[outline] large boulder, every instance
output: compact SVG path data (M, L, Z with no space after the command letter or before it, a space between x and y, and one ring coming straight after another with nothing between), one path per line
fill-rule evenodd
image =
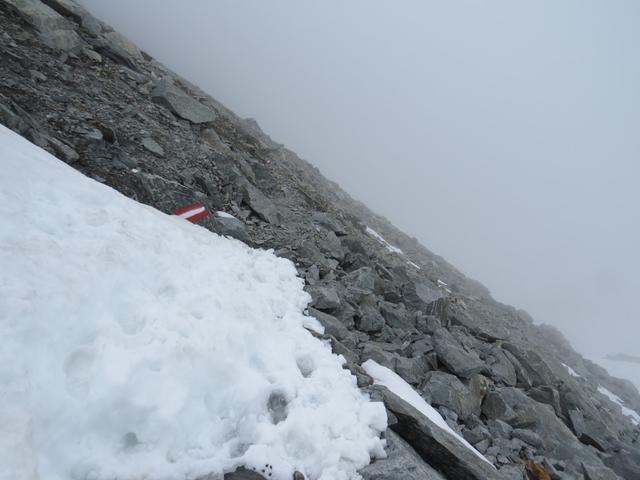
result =
M257 188L246 181L241 183L242 200L257 216L270 223L275 224L279 224L280 216L277 208L274 203Z
M433 336L433 342L436 353L440 362L445 365L448 370L459 377L465 378L469 378L475 374L486 371L486 366L475 352L465 350L447 330L443 329L439 329Z
M422 459L408 443L392 430L388 429L385 436L387 441L386 452L388 458L376 460L361 470L360 473L364 480L446 480L444 477Z
M212 122L216 117L215 112L190 96L184 91L165 79L163 79L156 84L151 93L152 101L167 108L177 116L195 124L200 124Z
M495 468L475 454L466 446L448 432L439 427L419 411L386 388L377 386L387 409L394 415L397 422L390 427L401 437L410 444L415 451L431 466L444 474L447 478L471 480L495 480L504 478Z
M38 36L43 43L52 49L66 51L77 49L82 43L81 39L71 27L65 18L48 6L38 0L2 0L10 5L28 22L38 31Z
M479 399L474 399L470 390L455 376L444 372L437 371L427 372L420 388L423 396L432 406L439 407L443 406L453 411L458 415L460 419L464 420L472 414L480 414L480 403Z

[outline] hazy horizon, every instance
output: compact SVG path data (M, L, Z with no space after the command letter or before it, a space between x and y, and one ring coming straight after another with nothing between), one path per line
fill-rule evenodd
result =
M578 351L590 356L619 352L639 355L640 305L634 300L640 281L635 271L640 262L640 218L637 210L640 203L640 134L640 63L634 47L640 43L640 4L630 1L604 2L572 0L560 3L548 0L527 4L499 1L468 0L456 2L333 0L317 3L279 0L270 2L225 0L158 1L83 0L92 11L178 73L193 81L239 115L256 119L265 132L306 159L350 193L467 274L486 285L497 300L528 310L538 322L559 326Z

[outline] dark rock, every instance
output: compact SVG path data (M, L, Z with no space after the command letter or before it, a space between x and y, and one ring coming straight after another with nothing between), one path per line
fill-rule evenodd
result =
M341 321L329 314L320 311L313 308L309 308L309 314L320 322L325 329L325 333L334 337L339 340L342 340L349 337L350 332Z
M443 406L453 411L463 420L471 415L480 413L479 402L472 398L472 395L468 388L456 377L445 372L433 371L426 374L424 382L421 384L420 389L425 399L433 406Z
M199 124L211 122L216 118L215 112L191 97L188 94L165 79L157 83L151 93L153 101L167 108L176 115L195 124Z
M311 295L312 299L310 305L319 310L329 311L337 308L342 304L335 288L324 286L307 286L306 291Z
M397 360L395 371L401 377L408 383L415 385L419 384L423 380L424 376L428 369L428 365L424 359L420 357L416 358L408 358L399 356Z
M388 302L380 302L380 311L385 320L386 324L391 327L400 329L404 331L409 331L415 327L415 318L410 314L407 311L403 304L396 304Z
M362 301L359 306L359 310L357 320L356 322L359 329L365 332L377 332L381 330L385 324L385 320L380 313L374 295L367 295Z
M437 330L433 337L434 347L440 361L446 366L448 370L460 377L468 378L487 369L476 353L465 351L451 335L444 329Z
M425 283L417 283L411 282L403 287L403 299L406 305L429 314L435 311L434 303L446 296L441 289L436 286L431 286Z
M444 474L448 478L463 478L469 480L489 480L502 478L496 470L486 462L481 459L451 435L440 428L410 405L385 388L381 389L385 406L397 417L397 423L392 427L395 432L412 446L417 453L431 466Z
M274 203L257 188L245 181L242 185L242 199L245 204L262 219L273 224L279 224L279 213Z
M144 137L141 142L144 148L158 156L163 157L165 153L161 145L159 144L153 139L149 137Z
M242 221L236 218L226 217L216 217L212 220L213 226L213 230L217 233L234 238L246 243L249 241L249 238L246 226Z
M386 453L388 458L376 460L372 463L361 470L360 473L365 480L446 480L443 476L428 464L424 462L411 446L392 430L387 430L385 437L387 441Z
M516 428L512 432L513 437L519 439L528 444L534 447L539 448L543 446L543 442L541 437L536 433L530 430Z
M607 467L602 466L598 465L588 465L583 462L582 467L584 475L584 480L622 480L614 471Z

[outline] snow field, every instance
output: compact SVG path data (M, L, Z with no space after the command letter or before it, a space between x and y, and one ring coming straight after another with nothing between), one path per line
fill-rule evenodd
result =
M341 366L344 361L303 327L322 328L303 313L309 299L292 263L209 231L135 202L87 178L0 125L0 158L4 167L0 182L0 365L0 479L192 479L209 473L220 474L241 465L259 468L272 464L272 479L290 479L295 469L316 480L357 478L356 470L385 453L379 434L386 428L386 413L381 403L373 403L357 388L355 378Z

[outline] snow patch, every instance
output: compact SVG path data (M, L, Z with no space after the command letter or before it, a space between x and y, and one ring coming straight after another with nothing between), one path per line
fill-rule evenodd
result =
M399 254L403 254L403 251L399 248L392 245L388 242L379 234L371 228L367 226L366 229L367 233L375 238L390 252Z
M302 314L309 300L292 262L211 233L201 227L142 205L86 177L0 125L0 157L4 165L0 181L0 371L0 478L32 480L93 479L192 479L212 472L215 476L241 465L260 467L273 464L273 479L290 479L296 468L312 479L350 479L374 457L384 456L384 442L378 436L386 427L386 413L381 403L373 403L357 388L355 378L341 366L341 359L303 327L314 322Z
M221 211L217 211L216 214L217 217L226 218L230 218L234 219L237 218L227 212Z
M607 397L612 401L620 406L624 415L630 417L632 422L635 425L640 425L640 414L633 410L625 406L622 400L616 395L604 387L602 386L598 386L598 391Z
M584 378L580 375L574 370L571 367L564 363L561 364L568 370L568 371L571 376L578 378Z
M444 430L469 449L477 456L484 461L493 466L489 461L468 442L451 428L439 413L430 405L403 379L395 373L386 367L380 365L373 360L369 359L361 365L365 370L373 379L375 384L380 384L388 388L392 392L414 407L440 428Z

